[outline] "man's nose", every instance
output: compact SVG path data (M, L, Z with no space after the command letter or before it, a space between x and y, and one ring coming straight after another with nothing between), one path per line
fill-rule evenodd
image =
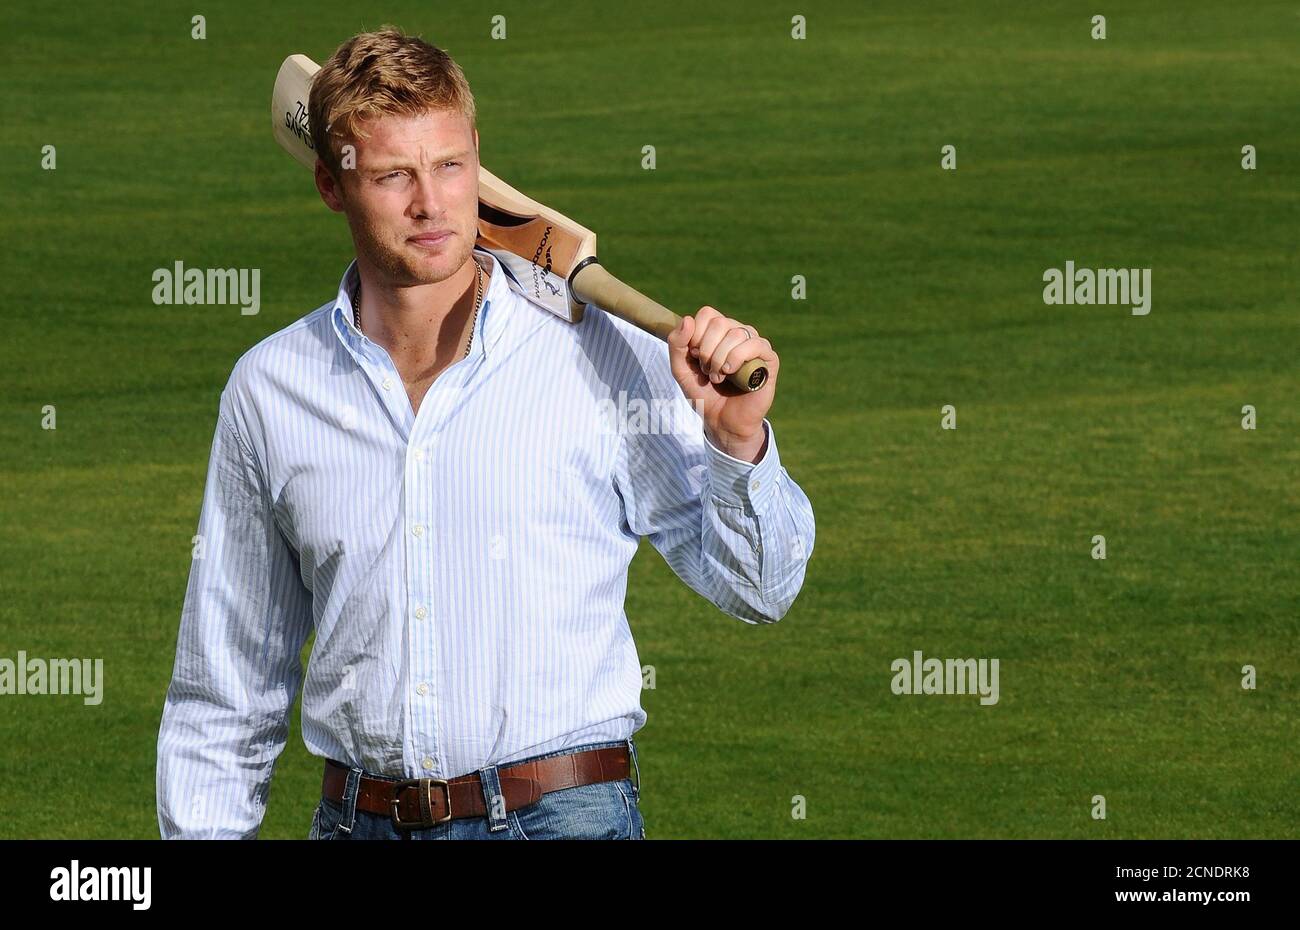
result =
M411 214L415 218L428 218L437 216L444 212L440 202L437 187L429 173L421 171L415 174L410 207Z

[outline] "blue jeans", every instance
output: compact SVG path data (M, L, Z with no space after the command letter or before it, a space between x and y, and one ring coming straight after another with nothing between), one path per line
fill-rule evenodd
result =
M536 803L506 812L504 817L493 819L492 796L499 793L498 766L489 766L479 771L488 813L481 817L454 819L429 828L397 831L388 814L377 814L356 808L356 796L362 769L351 768L341 801L321 797L307 839L339 840L350 839L447 839L645 839L644 823L639 808L639 767L632 738L626 741L637 778L593 783L545 793ZM624 745L624 741L592 743L508 762L506 766L581 750ZM386 776L372 776L398 781Z

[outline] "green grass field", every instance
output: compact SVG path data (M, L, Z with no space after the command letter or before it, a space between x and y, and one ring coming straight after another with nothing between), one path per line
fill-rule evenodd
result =
M331 298L351 253L345 221L320 204L305 172L276 149L267 126L271 82L282 57L298 50L322 61L347 35L391 21L449 50L476 91L484 165L600 232L603 262L680 313L711 303L768 335L783 361L773 420L785 466L814 503L818 537L802 595L781 624L754 628L721 614L678 581L647 541L633 564L627 608L643 663L657 669L638 742L648 837L1298 837L1300 545L1297 232L1300 228L1300 15L1293 3L1170 2L1154 5L891 3L454 4L330 2L307 4L115 3L110 11L49 2L3 12L0 178L4 191L0 421L0 656L103 657L106 698L0 696L0 837L156 837L155 751L220 391L241 352ZM154 306L151 272L180 260L188 266L261 268L262 312L244 317L235 306ZM891 694L889 662L912 655L1000 658L1002 700ZM1151 267L1153 308L1044 305L1042 271L1070 260L1081 267ZM278 762L262 837L305 837L319 793L320 766L302 745L296 710L287 748ZM489 39L492 12L507 16L508 39ZM957 171L940 170L940 147L957 146ZM807 40L789 37L794 12L808 16ZM1090 39L1092 14L1107 14L1107 39ZM207 39L190 39L193 13L207 16ZM808 300L791 300L793 275L807 276ZM657 170L640 168L642 145L657 146ZM943 405L956 406L958 429L939 429ZM1108 559L1089 557L1094 534L1107 536ZM1240 428L1244 404L1258 409L1258 430ZM1257 147L1258 169L1242 170L1242 145ZM1240 687L1244 664L1258 667L1257 690ZM43 145L57 146L57 169L41 170ZM57 431L40 428L44 405L57 408ZM1106 796L1107 820L1091 818L1094 794ZM791 818L793 796L806 798L807 819Z

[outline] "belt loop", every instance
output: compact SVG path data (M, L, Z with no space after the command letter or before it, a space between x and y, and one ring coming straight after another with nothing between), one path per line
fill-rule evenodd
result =
M636 776L633 785L634 799L639 802L640 794L640 785L641 779L634 741L631 736L627 740L628 746Z
M497 765L491 765L478 770L490 833L497 832L508 828L508 823L506 817L506 804L504 796L501 790Z
M360 779L363 773L360 768L350 767L341 801L342 811L337 831L346 834L351 834L355 824Z

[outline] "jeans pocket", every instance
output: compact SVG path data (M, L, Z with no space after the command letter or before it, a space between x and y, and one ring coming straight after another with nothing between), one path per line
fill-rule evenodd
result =
M527 841L533 839L524 830L520 822L520 819L516 810L507 811L507 821L509 832L517 839Z
M322 797L314 816L309 839L324 840L333 840L342 817L342 807L340 803Z
M628 825L628 833L622 838L630 840L645 838L644 821L640 814L637 794L628 778L614 783L624 800L627 809Z
M310 840L315 840L319 838L321 811L321 807L319 803L314 811L307 839Z
M581 839L604 840L631 839L638 828L634 818L635 807L630 799L631 789L626 783L615 780L571 787L547 793L536 803L508 812L507 819L513 833L520 839Z

